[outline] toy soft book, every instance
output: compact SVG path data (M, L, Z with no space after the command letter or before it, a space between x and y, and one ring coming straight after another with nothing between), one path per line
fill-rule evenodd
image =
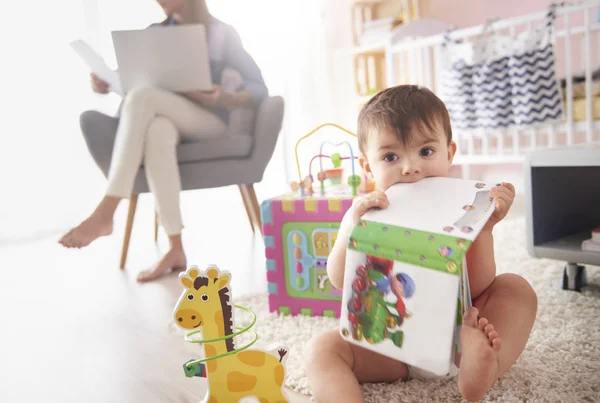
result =
M493 203L489 195L490 187L481 182L449 178L427 178L418 182L394 185L385 192L390 203L387 209L368 212L354 228L348 244L340 325L340 331L345 340L441 376L448 373L455 353L459 351L459 332L464 310L471 304L465 255L467 251L493 212Z

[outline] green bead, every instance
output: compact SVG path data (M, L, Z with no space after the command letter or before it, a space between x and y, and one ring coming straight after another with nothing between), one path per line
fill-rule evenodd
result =
M304 281L302 277L298 276L297 278L296 276L296 283L297 287L302 287L304 283Z
M361 177L358 175L351 175L348 179L348 185L352 187L356 187L360 185L361 181Z
M335 168L339 168L341 165L341 157L339 153L335 153L331 155L331 160Z

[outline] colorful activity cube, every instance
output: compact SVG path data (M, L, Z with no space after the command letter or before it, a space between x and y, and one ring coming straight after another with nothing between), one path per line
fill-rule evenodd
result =
M297 194L290 194L263 201L261 209L265 247L270 312L276 311L284 314L339 317L341 306L341 292L332 287L327 274L327 258L336 240L341 220L352 204L352 193L341 193L336 194L304 197Z

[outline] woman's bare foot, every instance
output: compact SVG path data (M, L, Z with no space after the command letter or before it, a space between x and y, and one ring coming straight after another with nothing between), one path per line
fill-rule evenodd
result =
M464 317L460 336L462 353L460 365L458 384L460 392L464 399L472 402L481 400L493 385L496 380L496 376L498 368L498 352L501 346L501 340L491 324L484 318L478 319L478 310L475 308L469 308Z
M80 248L89 245L91 242L100 237L110 235L113 229L113 222L112 215L105 215L94 212L91 216L86 219L76 227L67 232L59 241L59 243L68 248Z
M154 280L171 271L178 271L185 270L187 265L186 258L183 248L171 248L155 265L152 269L146 270L138 274L137 281L140 282L148 282Z

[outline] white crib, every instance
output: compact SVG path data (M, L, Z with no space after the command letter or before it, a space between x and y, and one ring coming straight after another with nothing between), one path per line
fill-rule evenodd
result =
M463 167L463 177L469 177L471 165L480 165L521 163L529 150L552 147L574 146L600 141L600 95L593 95L592 71L600 66L600 24L594 20L600 6L600 0L588 0L577 4L560 6L556 9L557 17L555 24L554 39L557 75L566 79L564 110L565 119L561 122L523 130L514 129L454 131L458 152L455 163ZM386 46L387 87L403 83L419 84L427 87L439 94L441 90L440 81L442 67L440 62L444 34L408 40ZM492 29L499 34L515 34L545 25L547 10L536 13L488 23L487 29ZM486 27L481 25L450 32L451 38L468 40L481 34ZM573 75L585 75L585 96L574 99Z

